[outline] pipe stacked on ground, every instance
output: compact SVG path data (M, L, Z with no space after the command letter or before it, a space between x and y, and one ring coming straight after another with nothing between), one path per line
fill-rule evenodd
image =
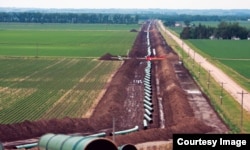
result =
M153 110L152 97L152 93L151 76L151 71L152 65L150 61L147 61L147 66L145 68L144 86L144 111L145 109L143 124L145 130L148 126L149 125L147 124L152 122L152 113L151 113ZM149 37L150 31L149 33L151 25L152 22L150 22L147 29L147 56L151 56L150 35Z
M118 149L114 143L108 139L95 137L88 137L78 136L74 136L59 134L46 134L39 139L38 146L40 150L118 150Z

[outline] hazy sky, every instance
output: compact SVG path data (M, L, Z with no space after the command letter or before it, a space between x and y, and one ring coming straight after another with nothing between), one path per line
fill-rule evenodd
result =
M0 7L18 7L31 8L29 7L36 8L90 8L156 8L179 9L233 9L250 9L250 0L0 0Z

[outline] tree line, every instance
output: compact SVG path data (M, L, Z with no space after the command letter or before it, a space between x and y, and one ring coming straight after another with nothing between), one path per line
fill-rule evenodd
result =
M237 16L237 15L232 16L232 15L223 16L211 15L189 15L183 14L181 15L162 15L158 17L162 20L163 20L164 24L164 25L169 26L175 26L175 23L178 22L182 21L185 22L202 21L216 21L220 22L225 21L238 21L240 20L245 21L249 19L250 17L250 16L246 15Z
M192 25L194 26L188 26L184 27L181 33L180 32L180 37L183 39L206 39L210 38L223 39L229 39L233 38L248 39L246 38L250 37L250 30L245 27L240 26L239 23L235 22L234 23L222 21L218 26L219 27L211 27L199 24L198 26Z
M11 22L32 23L98 23L119 24L134 24L138 23L138 15L132 14L105 14L85 13L79 13L81 14L73 13L45 13L25 12L10 12L8 13L4 12L0 12L0 22Z

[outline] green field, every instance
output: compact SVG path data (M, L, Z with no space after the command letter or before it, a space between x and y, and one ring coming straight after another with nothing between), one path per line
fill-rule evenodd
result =
M194 21L190 23L193 24L196 26L200 25L199 24L212 27L218 27L218 26L220 23L220 21ZM233 21L230 23L238 22L240 26L245 27L249 29L250 29L250 21ZM178 34L178 36L179 36L183 29L183 27L167 27ZM228 22L230 22L229 20Z
M137 25L111 25L107 31L104 27L108 25L82 25L76 24L71 25L67 24L32 24L28 25L20 24L10 24L9 27L5 24L0 24L0 55L9 56L50 56L83 57L98 57L108 52L115 55L121 55L126 54L131 47L135 38L136 34L135 32L128 32L133 28L139 29Z
M100 30L107 31L129 31L132 29L137 29L141 26L137 24L69 24L51 23L46 23L42 24L38 23L0 23L0 30L46 30L53 31L57 30L61 31L70 30L87 31L85 30L92 31Z
M191 22L191 24L195 24L197 26L200 24L213 27L217 27L220 22L221 21L193 21L195 22ZM250 21L226 21L228 22L235 23L233 22L238 22L240 26L245 27L249 29L250 29Z
M219 61L223 64L231 68L247 79L250 80L250 48L250 42L247 40L188 40L189 42L203 52L211 57L210 59L215 59Z
M42 118L48 119L49 118L61 118L66 116L75 117L80 117L87 111L102 89L110 76L118 67L120 63L108 61L99 61L91 59L48 59L44 58L40 59L34 58L0 58L0 66L1 70L0 75L0 123L9 123L20 122L26 120L36 120Z
M199 63L192 63L196 61L191 61L187 54L183 52L182 48L171 38L165 34L163 34L168 43L183 59L184 64L189 70L193 77L201 87L202 91L207 95L210 100L211 104L215 109L224 122L228 125L231 133L250 133L250 115L248 111L243 110L243 126L241 126L241 106L230 94L223 90L222 100L220 99L222 86L213 79L210 80L210 88L207 87L208 72L202 68L201 68ZM213 59L213 57L221 57L225 58L225 56L232 58L240 58L244 57L249 59L250 55L248 50L247 50L249 41L227 41L221 40L217 41L205 40L188 40L187 42L191 47L204 56L211 62L217 65L225 71L229 75L249 90L250 84L250 80L237 73L235 70L238 70L247 76L249 76L249 65L250 67L249 61L245 61L240 64L241 61L237 60L223 60ZM234 46L242 48L235 52ZM221 50L219 49L216 50L217 47L226 47ZM199 45L199 49L194 46ZM234 70L230 68L239 68ZM230 45L231 42L235 44ZM237 44L233 42L238 42ZM242 50L242 54L240 54Z
M137 33L129 32L132 27L138 29L139 25L99 25L69 24L0 24L0 117L0 124L7 124L25 121L26 120L32 120L69 117L80 117L84 116L105 86L108 80L120 66L122 62L112 61L101 61L96 59L106 53L121 55L126 54L132 45Z

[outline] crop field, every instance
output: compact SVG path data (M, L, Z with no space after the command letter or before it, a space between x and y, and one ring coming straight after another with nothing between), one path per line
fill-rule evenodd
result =
M21 58L1 58L0 69L1 67L0 78L0 123L4 123L4 124L23 121L27 119L30 120L34 120L42 118L61 118L66 116L75 117L81 117L88 109L104 87L106 82L113 72L115 70L119 67L119 63L110 61L99 61L92 59L43 59L29 58L25 59Z
M250 46L250 42L246 40L189 40L192 44L196 46L196 47L212 57L216 59L218 59L223 63L234 69L242 75L250 79L249 69L250 63L250 52L249 48Z
M120 66L122 62L110 61L101 61L97 59L104 54L108 53L120 55L126 54L132 45L137 33L129 32L131 28L138 29L139 25L103 25L63 24L0 24L0 120L0 124L7 124L25 121L26 120L33 120L70 117L83 117L98 97L100 93L104 90L108 80Z
M0 29L3 30L39 30L56 31L54 30L61 31L69 30L88 31L94 31L98 30L107 31L128 31L132 29L137 29L141 26L137 24L95 24L68 24L50 23L41 24L39 23L0 23Z
M126 54L131 47L137 33L129 32L131 28L138 27L137 25L110 25L112 26L104 25L93 25L93 27L90 25L73 25L71 26L67 24L33 24L29 25L19 24L10 24L9 27L5 24L0 24L0 55L9 56L33 56L37 57L41 56L82 57L98 57L108 52L117 55L121 55ZM106 31L105 26L108 26Z
M191 43L191 47L204 54L204 56L211 60L215 64L219 67L225 72L232 78L247 90L250 90L250 50L249 52L250 42L247 40L188 40L189 43Z

